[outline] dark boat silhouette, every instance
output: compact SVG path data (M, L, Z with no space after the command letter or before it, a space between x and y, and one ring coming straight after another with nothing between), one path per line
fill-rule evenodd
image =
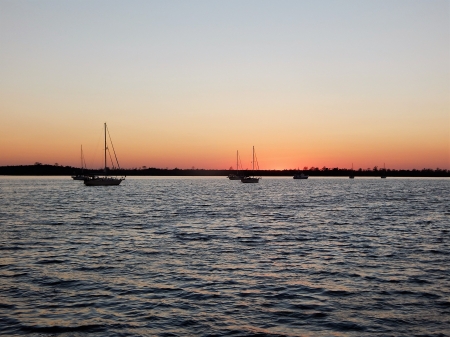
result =
M228 177L229 180L240 180L244 177L243 175L239 173L239 155L237 150L236 165L236 174L229 174Z
M84 180L86 177L83 172L86 167L86 164L84 158L82 144L81 146L81 174L73 175L72 178L74 180Z
M108 169L107 164L107 158L106 154L109 149L107 146L106 136L107 132L107 126L104 122L104 144L105 148L104 149L104 170L105 176L100 176L94 175L86 176L83 183L87 186L110 186L119 185L126 177L119 178L115 177L107 176ZM110 137L111 144L114 154L118 168L120 168L114 148ZM113 168L115 167L112 161Z
M254 147L253 145L253 152L252 169L252 174L253 175L249 176L242 177L241 182L244 183L258 183L260 178L259 177L255 177L254 174L255 155ZM259 170L259 167L258 168Z

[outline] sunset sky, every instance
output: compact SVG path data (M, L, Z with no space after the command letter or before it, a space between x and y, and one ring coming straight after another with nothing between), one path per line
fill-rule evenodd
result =
M371 168L385 164L387 168L450 168L450 1L359 1L263 1L184 1L44 0L40 1L0 0L0 166L41 163L80 166L80 146L83 145L88 169L102 166L103 122L107 123L122 167L214 168L220 169L235 167L237 149L244 167L251 167L251 151L254 144L260 169L279 169L312 166Z

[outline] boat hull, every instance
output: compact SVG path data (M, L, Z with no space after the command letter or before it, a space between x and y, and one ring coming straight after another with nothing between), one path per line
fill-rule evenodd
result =
M120 184L124 179L120 178L121 179L115 178L89 178L84 180L84 184L87 186L115 186Z
M233 175L229 175L228 178L230 180L240 180L244 177L241 176Z
M76 176L72 176L72 179L75 180L84 180L87 178L83 175L78 175Z
M308 179L308 176L306 175L294 175L293 179Z
M242 183L257 183L259 182L259 178L247 177L243 178L241 180Z

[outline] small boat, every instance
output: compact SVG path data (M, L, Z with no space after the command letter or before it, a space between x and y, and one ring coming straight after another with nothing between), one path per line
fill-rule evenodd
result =
M84 179L84 184L87 186L106 186L119 185L124 178L109 177L105 176L104 177L94 176L89 176Z
M354 173L353 168L353 164L352 162L352 167L350 177L349 175L349 179L354 179L354 176L355 178L353 171Z
M383 172L381 176L382 179L386 179L387 178L386 173L385 162L384 165Z
M304 174L305 173L301 173L299 174L295 174L293 178L294 179L308 179L309 176Z
M241 180L242 183L258 183L260 178L254 177L243 177Z
M104 134L105 132L104 139L105 150L104 157L104 166L105 176L99 176L95 175L85 176L84 181L85 186L108 186L119 185L126 178L124 177L121 178L106 176L108 170L107 163L106 155L109 150L106 139L106 135L108 131L107 130L107 126L104 122ZM120 168L114 148L112 142L111 143L113 151L116 161L118 170ZM113 169L115 169L114 164L111 159ZM111 137L109 137L109 138L111 142ZM111 155L109 152L110 156L111 158Z
M228 177L229 180L241 180L243 177L243 175L239 173L239 155L237 150L237 156L236 161L237 159L236 166L236 174L229 174Z
M81 144L81 174L79 174L72 176L72 179L75 180L84 180L85 178L85 176L83 172L86 167L86 164L84 158L82 146Z
M241 182L244 183L258 183L260 178L261 177L255 177L254 175L252 176L245 176L241 178ZM254 174L255 161L256 155L255 157L254 145L253 148L253 152L252 169L252 174ZM257 162L257 167L259 171L259 166Z

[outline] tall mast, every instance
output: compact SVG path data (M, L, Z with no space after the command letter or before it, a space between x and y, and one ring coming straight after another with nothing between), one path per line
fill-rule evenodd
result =
M237 171L236 169L237 175L239 171L238 160L238 150L237 152L237 157L236 161L237 159L237 165L236 167Z
M106 174L107 168L106 153L107 149L106 136L106 123L104 123L104 144L105 148L104 157L104 168Z
M253 147L253 153L252 168L252 172L254 175L254 145Z

